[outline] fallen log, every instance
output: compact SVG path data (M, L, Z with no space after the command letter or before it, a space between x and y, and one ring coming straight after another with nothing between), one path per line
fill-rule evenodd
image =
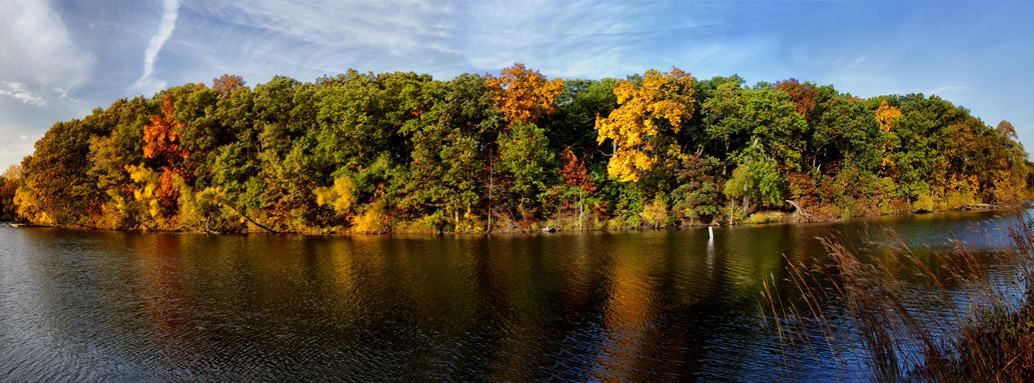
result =
M812 215L808 213L795 202L790 200L786 200L787 203L789 203L795 207L795 214L799 214L800 216L812 218L813 217Z

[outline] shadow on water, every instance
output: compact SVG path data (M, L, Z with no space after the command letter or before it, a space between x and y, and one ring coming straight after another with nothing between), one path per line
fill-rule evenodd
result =
M718 228L711 239L706 230L431 237L403 236L312 237L291 235L222 236L70 231L51 229L0 229L0 381L328 380L383 381L589 381L726 380L766 381L778 376L777 345L758 325L757 297L766 278L784 279L785 262L824 257L822 245L814 237L839 233L853 242L868 228L891 228L909 243L930 247L945 246L945 233L965 234L973 222L995 225L992 212L899 217L850 223ZM820 377L826 366L816 361L813 375Z

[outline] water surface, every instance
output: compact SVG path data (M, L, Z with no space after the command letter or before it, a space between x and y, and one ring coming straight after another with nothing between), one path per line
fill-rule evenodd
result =
M995 212L890 217L845 223L718 228L710 240L707 229L479 236L396 236L314 237L294 235L218 235L68 231L42 228L0 228L0 381L88 382L93 381L632 381L769 381L779 376L778 343L759 324L757 305L764 278L784 279L785 256L794 261L823 256L825 250L815 237L837 233L847 242L858 242L867 228L877 240L887 240L881 229L892 228L913 248L942 249L948 234L965 239L980 236L973 224L983 232L1000 233ZM817 361L805 367L804 376L818 379L835 377L828 363Z

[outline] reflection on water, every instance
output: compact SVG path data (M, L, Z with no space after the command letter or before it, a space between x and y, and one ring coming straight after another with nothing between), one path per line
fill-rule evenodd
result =
M286 235L222 236L64 231L52 229L0 229L0 381L179 381L208 380L497 381L552 381L767 380L778 376L777 346L758 324L756 302L763 278L783 279L784 256L795 262L823 256L817 237L837 232L847 241L861 242L859 233L870 227L874 239L891 240L879 228L893 228L910 246L941 248L949 231L964 240L980 234L967 229L975 221L994 231L993 212L886 218L860 223L718 228L711 237L706 230L437 237L311 237ZM805 376L828 377L827 365L815 364Z

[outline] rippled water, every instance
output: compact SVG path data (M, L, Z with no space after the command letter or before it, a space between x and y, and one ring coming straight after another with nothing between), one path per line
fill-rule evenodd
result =
M606 233L561 233L549 235L320 237L285 235L218 235L91 232L36 228L0 228L0 381L86 382L91 381L583 381L733 380L767 381L778 376L777 343L759 327L757 306L762 280L771 274L781 281L786 257L795 260L824 253L816 237L838 232L852 242L867 225L895 229L912 247L942 247L949 232L964 238L979 235L968 229L977 221L996 234L995 213L958 213L889 218L854 223L719 228L711 241L705 229ZM829 365L815 361L804 376L832 378Z

